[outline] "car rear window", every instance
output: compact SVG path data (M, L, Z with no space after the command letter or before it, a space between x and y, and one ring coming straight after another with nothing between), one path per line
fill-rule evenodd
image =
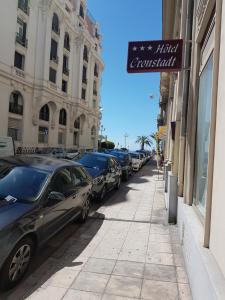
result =
M50 174L47 172L35 168L23 166L14 166L0 163L0 199L4 199L7 197L12 197L19 201L32 202L36 200L45 184Z

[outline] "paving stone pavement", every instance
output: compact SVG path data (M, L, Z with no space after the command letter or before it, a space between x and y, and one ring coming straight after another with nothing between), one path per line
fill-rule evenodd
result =
M185 269L181 246L180 247L176 225L167 225L163 189L164 182L153 164L147 164L126 183L122 185L120 191L112 193L108 201L106 201L93 213L85 224L76 228L63 242L55 242L57 246L42 264L32 272L13 290L6 294L0 294L0 299L15 300L25 299L34 300L43 300L47 299L56 300L99 300L130 300L135 299L158 300L191 300L191 294ZM38 255L42 256L41 250Z

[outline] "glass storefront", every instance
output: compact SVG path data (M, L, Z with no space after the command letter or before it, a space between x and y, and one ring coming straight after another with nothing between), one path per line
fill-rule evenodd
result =
M200 76L198 107L197 130L196 146L195 155L195 174L194 197L194 203L200 211L202 215L205 215L206 191L207 189L207 178L208 162L210 130L211 113L212 97L212 82L213 60L213 54L211 54Z

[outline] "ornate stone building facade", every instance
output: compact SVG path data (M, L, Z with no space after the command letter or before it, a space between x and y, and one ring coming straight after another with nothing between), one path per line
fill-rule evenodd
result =
M101 74L104 66L101 56L101 38L98 31L98 25L87 11L86 0L9 0L0 12L0 36L1 40L0 55L0 135L13 137L17 147L56 147L80 149L97 149L100 112L99 110Z

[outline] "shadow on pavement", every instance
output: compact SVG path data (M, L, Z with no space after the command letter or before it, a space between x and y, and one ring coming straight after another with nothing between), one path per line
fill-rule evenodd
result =
M42 286L48 284L48 280L57 272L65 268L69 268L75 272L86 262L82 257L82 253L87 247L98 232L102 225L104 220L104 214L95 213L99 216L96 221L89 217L85 224L81 225L71 223L63 229L46 243L43 248L38 249L36 253L25 277L15 288L5 292L0 292L0 300L21 300L30 296L35 291Z

